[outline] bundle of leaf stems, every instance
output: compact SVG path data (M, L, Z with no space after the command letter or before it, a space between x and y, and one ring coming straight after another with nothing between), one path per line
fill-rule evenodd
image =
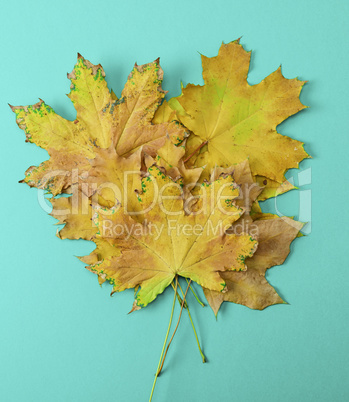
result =
M190 312L186 299L187 293L190 288L199 304L204 307L205 306L199 298L194 290L191 285L191 280L186 279L187 283L187 287L184 293L179 281L177 274L174 281L171 284L174 290L174 295L171 312L170 319L165 338L157 369L156 372L152 388L150 397L149 402L153 401L152 400L157 379L161 372L170 346L178 328L181 319L183 308L186 309L192 326L199 350L203 363L207 362L205 356L202 351L197 334ZM175 307L176 297L180 305L180 311L176 326L171 337L169 342L167 343L172 323L174 310ZM182 295L182 298L178 292L178 287Z

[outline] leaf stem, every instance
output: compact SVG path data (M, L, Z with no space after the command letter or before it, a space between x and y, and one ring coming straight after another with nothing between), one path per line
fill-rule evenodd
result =
M186 158L183 162L185 163L193 156L204 146L208 143L208 140L206 140L206 141L202 143L199 147L195 149L195 151Z
M190 284L190 289L195 297L198 303L203 307L205 307L205 305L199 298L191 285ZM188 284L189 281L188 278L185 278Z
M165 359L171 343L178 328L182 313L185 301L186 296L190 286L191 280L190 280L185 293L182 301L181 308L178 320L175 328L171 338L168 344L164 356L163 354L162 362L160 368L158 368L157 376L159 375L163 367ZM178 284L178 280L177 278L177 282ZM175 294L176 296L176 291Z
M207 362L206 361L205 355L203 354L199 341L194 324L189 310L189 307L187 307L187 310L190 321L192 326L197 343L199 350L200 354L202 358L203 363ZM179 282L178 284L182 294L183 296L183 291Z
M182 301L183 301L181 297L178 292L178 289L176 292L175 287L175 286L173 282L171 282L171 285L177 294L177 298L180 305L180 306L182 305ZM186 301L185 300L184 307L185 308L186 308L187 310L188 306ZM179 286L179 281L178 284Z
M170 319L165 339L162 350L157 369L150 396L149 402L151 402L153 395L157 378L161 370L161 362L163 361L163 357L165 348L169 334L172 322L177 292L178 280L177 276L175 277L176 281L175 287L175 291L171 312ZM183 306L183 301L182 303L182 308Z

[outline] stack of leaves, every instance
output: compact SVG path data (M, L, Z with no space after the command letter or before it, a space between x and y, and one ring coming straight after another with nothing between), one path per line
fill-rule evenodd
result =
M70 97L77 111L76 120L69 121L56 114L53 109L42 101L32 106L11 107L16 114L18 126L25 131L27 140L49 151L50 159L27 170L23 181L32 187L43 189L51 195L52 215L65 225L57 235L63 239L82 239L94 241L97 247L90 255L81 258L89 270L97 274L99 282L109 281L113 286L113 293L135 288L135 300L131 311L145 307L171 284L183 308L189 311L185 296L193 281L202 286L208 302L216 316L223 301L229 301L260 310L283 301L264 276L268 268L283 263L289 252L291 242L298 235L303 224L292 219L263 213L258 202L291 190L293 186L285 179L285 172L308 156L300 142L279 134L275 128L287 118L306 107L298 100L304 82L297 79L285 79L280 68L256 85L249 85L247 80L251 55L236 41L221 46L217 57L202 57L204 85L186 85L179 97L164 101L165 92L161 88L163 73L158 60L142 66L135 65L119 98L108 89L103 68L92 64L80 55L72 73L68 74L71 84ZM187 291L179 295L179 276L188 281Z

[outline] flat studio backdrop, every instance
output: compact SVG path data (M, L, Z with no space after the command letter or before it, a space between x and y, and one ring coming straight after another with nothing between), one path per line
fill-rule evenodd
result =
M47 402L142 401L148 400L170 313L173 291L169 289L147 308L127 315L133 300L132 289L109 298L110 285L98 286L96 277L74 256L90 254L94 243L57 239L55 222L37 190L18 183L27 168L48 159L46 151L24 141L24 133L16 126L14 116L8 105L31 105L41 98L63 117L73 120L76 112L65 94L70 91L66 73L72 70L78 52L95 64L102 63L110 87L119 96L134 63L143 64L159 58L164 74L163 88L168 91L167 98L180 95L182 83L202 84L200 54L215 56L222 41L227 43L240 37L245 50L253 50L248 82L255 85L281 65L284 76L308 81L301 94L301 101L310 107L278 126L280 133L305 142L305 149L313 156L288 174L300 189L264 203L263 208L309 222L307 235L292 244L290 255L283 266L270 269L267 278L289 304L272 306L263 311L255 311L239 305L224 304L216 320L211 310L191 302L191 311L208 363L202 364L187 314L183 316L156 387L153 401L209 401L274 402L345 401L349 399L348 379L348 303L346 299L349 274L347 258L348 224L347 202L348 100L347 67L349 60L347 49L349 5L345 0L241 1L101 1L19 1L2 3L0 19L2 76L0 80L1 150L1 207L2 211L0 289L0 400L7 402Z

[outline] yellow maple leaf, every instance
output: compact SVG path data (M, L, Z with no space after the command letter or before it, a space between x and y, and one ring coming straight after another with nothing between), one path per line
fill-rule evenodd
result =
M308 156L303 147L303 143L282 135L276 131L277 126L290 116L305 108L298 98L304 82L297 79L284 79L280 68L256 85L249 85L247 80L250 58L250 53L245 51L238 41L221 45L218 56L209 58L202 55L204 86L190 84L183 88L180 96L169 101L169 106L176 111L177 117L192 133L187 141L187 161L192 166L206 166L204 177L207 177L215 166L228 167L249 158L253 175L268 178L267 184L274 188L285 181L284 172L291 168L298 167L299 162ZM264 196L270 197L274 193L265 191ZM163 115L171 116L167 110ZM287 185L281 190L288 191Z
M115 251L87 268L113 283L115 292L140 286L137 296L137 305L142 307L148 304L172 282L177 275L188 278L207 288L220 292L225 290L225 283L219 275L221 271L241 271L246 269L244 262L245 258L253 254L257 241L248 234L226 236L224 231L240 217L244 210L236 205L234 201L239 195L239 189L234 182L231 175L223 175L211 183L201 185L197 200L191 211L187 211L181 186L163 173L157 166L151 166L148 171L149 175L142 179L142 193L138 196L143 216L141 223L123 212L122 208L109 210L96 207L94 222L98 230L96 239L105 240L114 247ZM162 193L160 198L157 197L158 192Z
M154 156L157 149L163 145L167 135L177 144L188 134L182 126L175 122L152 123L154 114L161 103L165 94L161 87L163 73L158 60L141 66L135 65L128 79L119 99L108 89L103 68L99 65L94 65L79 55L77 63L68 77L71 81L70 97L78 114L74 121L67 120L55 113L52 108L42 101L32 106L11 107L16 114L17 123L26 133L27 141L32 142L48 151L50 159L37 167L32 167L27 170L24 181L31 186L44 189L54 195L70 191L73 184L80 183L79 189L89 197L98 190L101 205L112 206L120 195L107 186L98 189L101 184L110 183L115 186L123 193L124 185L134 188L134 181L141 167L141 151ZM129 177L126 185L124 171L134 172Z

